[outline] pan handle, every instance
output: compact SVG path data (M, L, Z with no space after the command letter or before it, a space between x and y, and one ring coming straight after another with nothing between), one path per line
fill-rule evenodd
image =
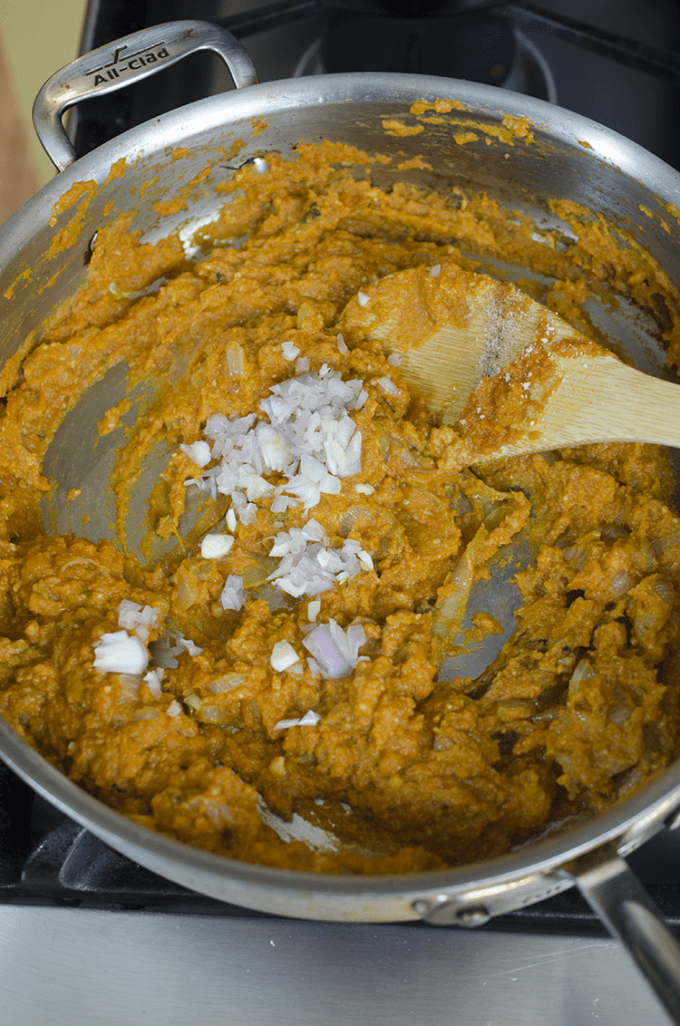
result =
M40 141L58 171L62 171L76 160L76 154L61 121L64 112L87 98L110 93L149 76L199 50L213 50L223 59L237 89L257 83L256 71L244 48L230 33L218 26L205 22L184 20L166 23L138 31L83 55L51 76L38 92L33 108L34 127Z
M648 895L627 863L614 849L606 846L572 864L569 871L582 894L612 934L626 947L665 1007L674 1023L680 1024L680 947L668 928L664 925L662 913Z

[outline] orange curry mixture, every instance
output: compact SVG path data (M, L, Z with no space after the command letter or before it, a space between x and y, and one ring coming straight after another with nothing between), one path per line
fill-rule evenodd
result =
M455 264L474 271L475 259L503 257L551 279L543 300L592 337L582 306L589 292L613 289L652 309L662 295L670 362L676 360L678 294L646 255L613 239L603 222L564 202L554 207L577 237L548 246L528 221L481 196L426 194L407 184L382 192L351 168L368 160L343 146L299 147L295 161L270 155L264 172L246 164L224 187L225 205L218 221L203 232L204 253L191 263L177 238L144 246L122 219L99 230L86 287L48 325L7 397L0 425L0 710L13 727L55 766L107 804L145 826L199 847L249 862L318 872L385 873L454 865L503 852L555 824L598 813L665 768L678 745L680 520L670 501L673 484L667 455L650 445L606 445L511 460L477 472L456 465L457 429L438 426L382 349L355 329L340 337L336 323L347 301L376 280L400 269ZM277 382L322 371L362 383L363 404L349 413L362 438L361 469L311 508L295 503L273 513L271 493L253 500L251 514L235 521L229 494L206 495L197 526L184 532L179 523L200 469L192 459L210 416L243 417L256 410ZM127 361L131 382L153 382L155 397L122 445L114 481L118 520L118 542L44 534L39 502L49 486L41 464L57 426L87 388L118 362ZM521 536L534 554L515 579L521 596L514 631L482 677L437 680L440 665L459 635L468 596ZM363 567L315 596L292 597L273 588L273 540L312 519L321 525L332 550L355 541ZM120 606L125 601L152 612L145 672L109 672L94 665L101 637L121 631ZM342 629L362 627L359 660L343 677L323 674L303 644L312 626L333 620ZM124 518L146 454L161 440L171 454L148 502L147 534L140 558L129 547ZM294 812L340 838L333 849L279 837L268 813L289 821ZM233 536L229 552L204 559L200 543L206 533ZM220 602L228 578L243 580L244 602L237 610ZM478 640L500 628L482 609L471 633ZM115 430L129 403L121 403L100 422L101 434ZM273 654L276 645L298 661L282 669Z

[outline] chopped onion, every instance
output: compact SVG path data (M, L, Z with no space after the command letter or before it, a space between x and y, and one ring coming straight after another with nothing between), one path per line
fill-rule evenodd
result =
M319 624L303 638L303 643L320 668L321 675L327 679L336 679L348 676L357 665L359 649L367 641L363 627L359 625L351 625L344 631L335 620L331 619L326 624Z
M274 645L271 653L270 662L273 669L277 672L282 672L284 671L299 661L298 655L294 648L286 640L281 640Z
M149 653L139 637L129 635L125 629L120 631L105 634L93 645L95 653L94 665L99 671L126 674L142 674L146 669L149 659Z
M243 584L243 578L238 575L229 575L226 579L220 598L220 603L225 610L233 610L237 611L241 609L245 600L245 594Z
M149 721L157 718L159 714L158 708L154 706L142 707L136 710L131 717L134 722Z
M191 461L201 468L205 467L211 461L211 452L210 447L207 442L200 440L188 445L184 444L180 444L180 449L188 456Z
M178 574L175 580L175 604L178 610L182 612L187 610L197 602L200 596L199 589L192 586L192 582L196 583L195 577L191 574Z
M592 678L596 674L590 662L586 659L581 659L577 664L572 675L570 682L570 686L575 690L582 681Z
M203 649L195 644L192 640L181 637L178 640L178 644L187 651L190 656L200 655L203 651Z
M122 701L128 700L135 702L139 695L139 691L142 679L140 674L121 673L118 675L121 690L120 693Z
M206 421L205 434L212 442L212 450L206 441L181 448L200 465L205 466L212 460L221 460L203 474L186 481L215 496L219 493L231 496L233 516L245 523L254 523L258 500L273 498L277 512L283 511L279 498L284 492L288 498L285 507L299 500L308 508L318 504L322 494L338 494L341 489L340 479L360 473L362 437L349 412L362 408L367 398L361 379L343 380L340 372L325 365L316 373L309 373L280 382L270 388L270 395L259 403L260 420L255 414L231 420L220 414L213 415ZM264 476L271 473L282 474L285 480L275 486Z
M389 376L384 376L376 380L376 383L381 389L383 391L390 395L395 396L399 396L399 389Z
M654 583L654 589L664 603L671 604L673 600L674 590L670 582L661 577Z
M303 528L292 528L290 532L279 532L268 555L281 561L278 568L271 573L267 579L273 582L276 587L294 597L305 595L314 596L331 589L335 583L349 579L364 570L373 568L371 556L363 550L357 540L347 538L340 548L331 548L329 540L320 524L315 519L309 519Z
M296 719L284 719L279 721L274 725L274 729L287 729L291 727L300 726L315 725L320 721L321 717L315 712L310 709L302 718Z
M360 550L357 555L361 568L365 571L372 571L374 567L373 561L371 555L364 550Z
M210 682L207 686L210 691L216 694L221 693L225 693L232 690L237 687L243 686L246 682L245 676L236 672L232 672Z
M291 361L298 357L300 352L299 348L290 340L286 340L282 345L282 354L285 360Z
M134 632L142 642L146 642L149 636L150 628L157 628L161 621L161 612L154 607L148 605L144 607L130 600L125 599L120 602L117 608L119 626L125 630Z
M615 598L620 598L629 592L635 583L635 579L628 571L622 570L616 573L613 577L609 587L609 593Z
M171 717L175 717L179 715L182 711L181 706L177 700L173 700L170 704L166 710L167 715Z
M151 692L156 697L161 697L161 684L164 674L164 667L158 667L158 668L150 670L144 675L143 679Z
M236 342L231 341L227 347L227 369L230 376L239 377L243 375L245 364L244 352L240 345Z
M202 540L200 549L202 558L207 559L211 559L220 558L229 553L234 543L234 539L232 536L220 534L207 534Z

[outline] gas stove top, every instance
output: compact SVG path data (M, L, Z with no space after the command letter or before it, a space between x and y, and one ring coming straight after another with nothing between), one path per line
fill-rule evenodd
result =
M271 1019L315 1026L356 1022L464 1026L584 1023L660 1026L667 1019L617 943L611 940L575 889L493 921L480 931L441 930L421 923L383 925L327 924L281 919L223 904L161 879L124 858L56 810L0 765L0 999L8 1026L99 1026L108 1023L185 1024L192 1021L260 1026ZM325 4L314 0L282 0L266 7L253 0L89 0L82 46L84 52L144 26L181 18L218 21L243 41L263 82L330 71L403 70L492 82L569 108L624 134L680 169L680 142L675 126L680 97L680 9L674 0L542 0L541 6L453 0L432 18L413 15L438 5L395 3L361 0ZM148 82L84 105L71 123L79 153L174 107L231 86L220 65L204 55L194 55ZM680 931L680 830L656 838L629 859L671 925ZM489 45L479 46L481 26Z

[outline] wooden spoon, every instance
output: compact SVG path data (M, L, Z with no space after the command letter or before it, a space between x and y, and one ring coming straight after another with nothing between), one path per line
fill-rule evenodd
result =
M632 369L608 351L577 332L570 324L513 286L485 275L463 271L453 263L436 268L421 267L392 274L365 288L349 301L338 326L350 341L354 334L379 341L387 352L400 354L400 369L408 383L417 390L443 425L458 424L471 462L485 462L505 456L527 454L597 442L639 441L680 447L680 387Z

